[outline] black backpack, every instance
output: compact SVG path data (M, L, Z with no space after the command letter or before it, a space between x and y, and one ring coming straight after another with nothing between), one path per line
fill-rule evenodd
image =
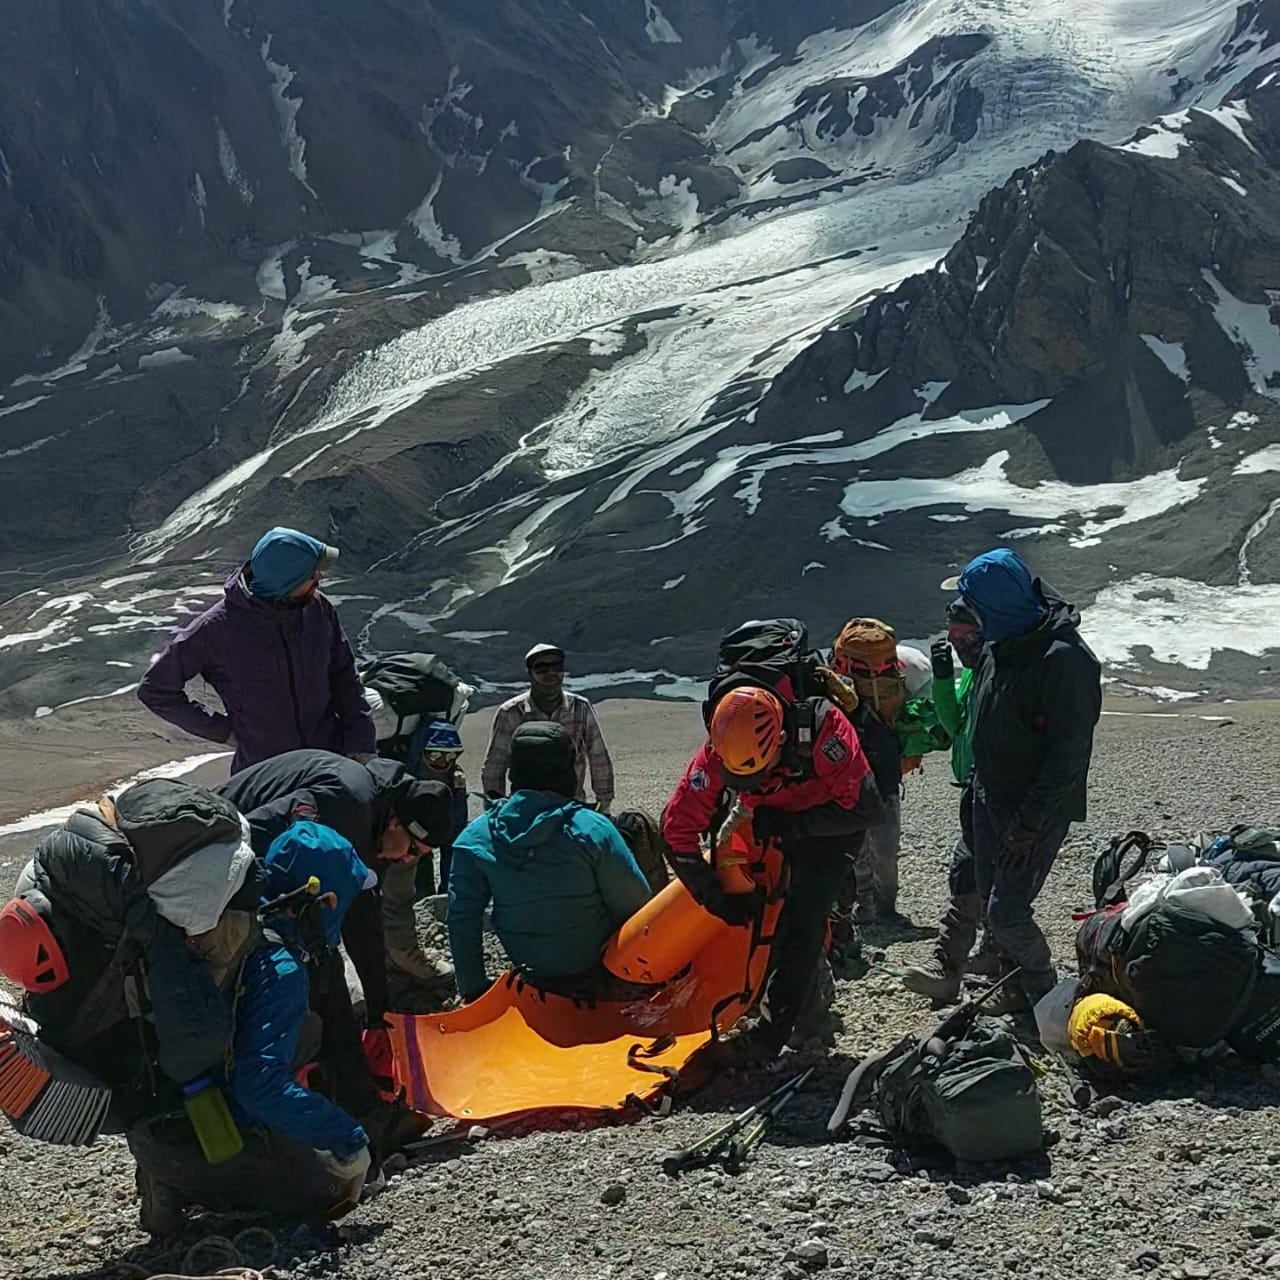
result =
M1146 867L1153 845L1151 837L1141 831L1132 831L1123 836L1113 838L1107 848L1095 860L1092 875L1092 885L1095 907L1101 910L1127 902L1127 884Z
M1125 930L1119 906L1085 920L1076 938L1082 976L1081 995L1104 991L1131 1006L1148 1026L1175 1046L1203 1050L1221 1042L1235 1029L1250 1006L1259 970L1259 948L1247 934L1165 901Z
M719 644L716 665L703 706L704 723L709 730L716 705L725 694L740 686L766 687L778 695L784 707L791 768L806 770L812 757L818 703L828 692L821 653L809 647L807 628L800 620L782 618L750 621L724 636Z
M1113 837L1108 846L1095 860L1092 875L1092 884L1095 906L1100 911L1127 902L1129 883L1151 864L1167 856L1175 872L1194 865L1198 859L1197 851L1190 845L1161 843L1142 831L1131 831L1123 836Z
M1243 1057L1256 1062L1274 1062L1280 1059L1280 954L1265 951L1261 954L1258 975L1246 1008L1227 1038L1229 1046Z
M448 719L452 709L456 690L461 681L455 672L436 655L423 653L403 653L383 656L375 660L361 675L363 686L374 690L381 696L385 704L397 717L397 726L393 737L384 741L391 745L400 743L409 736L404 723L410 717L424 717L428 719Z

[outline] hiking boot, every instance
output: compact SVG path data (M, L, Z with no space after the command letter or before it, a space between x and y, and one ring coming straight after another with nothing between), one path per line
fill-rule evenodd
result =
M379 1163L400 1151L409 1143L419 1140L430 1126L431 1122L428 1117L412 1110L401 1101L382 1104L360 1119L368 1135L376 1158Z
M775 1062L782 1051L778 1044L776 1035L767 1023L759 1022L747 1028L735 1028L710 1044L702 1051L702 1061L714 1072L738 1070L750 1070L767 1066Z
M921 964L910 966L904 972L901 979L902 984L907 990L927 997L936 1004L942 1005L951 1004L957 1000L961 991L962 975L951 963L950 957L936 951L928 960Z
M145 1232L158 1238L171 1238L180 1234L185 1224L187 1203L182 1195L174 1188L160 1182L140 1165L136 1165L135 1181L139 1202L139 1227Z
M400 948L388 947L387 952L387 963L390 974L401 975L426 988L435 989L456 986L455 967L433 949L421 949L415 952Z
M824 957L820 962L809 996L797 1017L789 1042L792 1048L798 1048L815 1040L829 1047L835 1043L835 1033L838 1021L832 1010L836 995L834 979L831 964Z
M997 952L980 949L967 958L965 965L965 974L995 980L1003 975L1007 971L1007 967L1003 959Z

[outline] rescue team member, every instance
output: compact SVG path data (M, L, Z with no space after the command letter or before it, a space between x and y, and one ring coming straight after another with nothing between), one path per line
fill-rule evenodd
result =
M663 816L663 835L670 847L672 867L697 901L730 924L747 924L762 907L762 892L729 895L721 888L714 869L700 854L700 840L711 834L726 793L740 800L742 820L750 820L756 841L779 840L786 865L786 896L776 929L758 1025L738 1040L741 1058L777 1056L788 1043L799 1014L813 989L822 955L827 918L866 829L882 817L882 803L856 733L845 712L824 698L811 699L813 715L811 750L804 749L795 731L795 706L769 688L738 684L716 699L710 716L708 740L700 747L670 799Z
M416 892L419 898L448 893L452 856L452 844L469 822L467 780L460 761L464 748L457 728L447 720L432 720L425 725L421 734L421 748L416 754L416 766L411 763L408 768L420 779L445 783L450 789L452 797L452 828L450 840L438 846L438 869L429 853L420 858L415 878Z
M588 771L597 810L607 813L614 799L615 789L613 763L593 707L587 698L564 690L565 652L560 647L544 643L536 645L525 656L531 689L503 703L495 714L490 739L482 766L482 789L492 799L507 795L507 776L512 739L517 729L524 723L550 721L560 724L572 737L576 752L576 779L575 798L585 803Z
M974 672L982 654L983 636L975 614L958 598L947 606L947 636L932 646L933 698L939 720L952 739L951 761L955 786L962 788L959 807L960 831L953 851L949 875L950 902L940 924L936 946L928 961L906 968L901 981L906 989L929 997L940 1005L957 999L965 972L996 978L1003 966L987 935L977 953L970 955L986 908L978 892L974 868L972 828L973 794L972 790L973 760L970 717ZM953 654L959 657L962 669L957 679Z
M317 588L324 573L339 551L295 529L273 528L258 541L248 562L227 579L222 599L173 635L141 681L137 696L155 715L198 738L234 745L233 773L276 755L300 748L319 748L364 760L375 752L375 727L354 664L353 654L334 607ZM218 694L224 710L211 712L187 695L186 686L199 676Z

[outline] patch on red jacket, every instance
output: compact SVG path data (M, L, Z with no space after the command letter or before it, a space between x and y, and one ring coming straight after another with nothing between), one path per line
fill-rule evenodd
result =
M708 789L710 784L710 780L706 771L702 769L694 769L689 776L689 785L692 790L699 791L704 791Z
M821 748L822 753L834 764L838 764L844 761L848 755L848 749L838 737L831 736Z

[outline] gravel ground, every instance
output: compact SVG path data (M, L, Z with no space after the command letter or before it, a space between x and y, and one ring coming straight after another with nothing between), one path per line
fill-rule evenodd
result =
M812 1273L859 1278L1117 1277L1132 1274L1228 1280L1280 1272L1280 1072L1231 1065L1187 1076L1160 1090L1127 1091L1082 1113L1071 1104L1069 1077L1052 1067L1042 1082L1047 1122L1058 1140L1039 1161L978 1169L913 1166L869 1139L825 1144L824 1122L850 1061L930 1021L924 1002L901 991L893 974L930 947L925 931L941 910L956 804L944 761L910 782L905 808L902 907L924 930L870 935L886 956L862 978L837 982L837 1010L844 1025L832 1055L740 1176L703 1171L674 1182L660 1172L658 1154L689 1141L773 1086L764 1078L725 1078L663 1119L589 1132L564 1131L482 1142L462 1155L408 1168L378 1197L326 1234L255 1227L251 1219L204 1219L175 1249L153 1250L136 1228L130 1159L115 1138L86 1151L65 1151L1 1135L0 1277L131 1278L171 1270L205 1274L238 1259L267 1268L271 1276L409 1279L445 1271L464 1277L797 1277ZM1072 963L1072 909L1086 901L1093 855L1111 834L1137 827L1173 837L1223 827L1240 818L1280 822L1280 715L1273 705L1186 709L1175 718L1107 717L1096 750L1090 821L1074 830L1040 906L1060 964ZM695 709L687 705L610 703L601 713L619 765L623 803L658 807L700 733ZM484 717L476 717L467 738L482 742ZM1201 713L1229 715L1230 723L1195 718ZM12 862L24 849L14 842L3 849Z

